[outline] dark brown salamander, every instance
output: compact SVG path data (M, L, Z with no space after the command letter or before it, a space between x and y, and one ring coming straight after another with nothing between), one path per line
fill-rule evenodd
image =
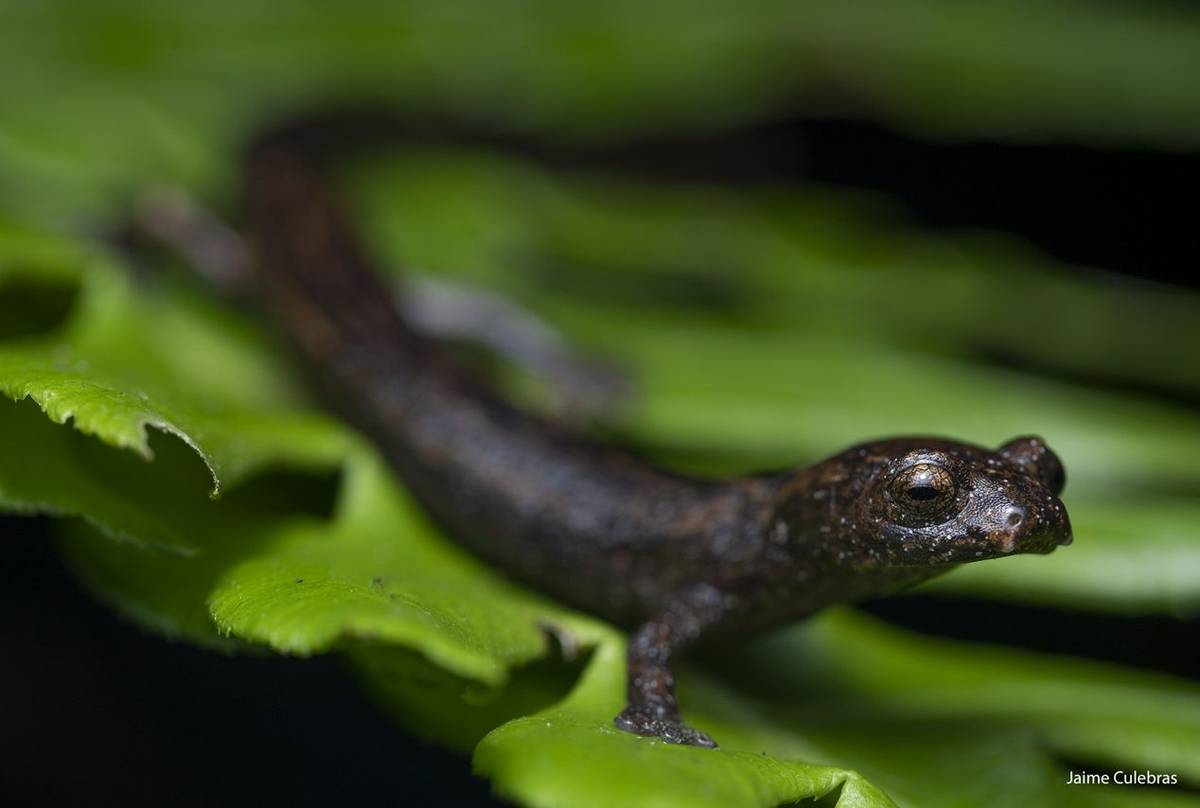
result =
M1060 460L1038 438L1018 438L995 450L934 438L897 438L858 445L808 468L723 480L694 479L664 470L618 450L586 442L549 422L514 409L482 381L457 368L438 344L409 329L375 276L312 156L284 135L260 139L249 157L246 189L255 282L261 295L311 366L336 410L372 437L416 497L449 535L512 577L573 606L632 629L628 652L628 704L614 722L624 730L677 743L714 747L712 739L682 723L673 690L672 658L700 638L764 628L807 616L830 604L875 596L923 581L958 564L1019 553L1046 553L1072 540L1068 517L1058 497L1065 480Z

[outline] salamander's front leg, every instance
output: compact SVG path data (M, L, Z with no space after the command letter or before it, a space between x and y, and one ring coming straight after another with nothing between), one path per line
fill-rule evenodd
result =
M701 586L689 591L686 595L668 608L662 616L639 627L630 638L627 655L627 707L613 720L617 728L640 735L657 737L671 743L713 748L718 746L709 736L686 725L682 721L674 691L674 679L670 665L675 653L698 639L708 627L712 626L723 614L723 599L719 591L709 586Z

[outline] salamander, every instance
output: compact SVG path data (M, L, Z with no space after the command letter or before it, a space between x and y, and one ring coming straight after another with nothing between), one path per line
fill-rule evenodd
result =
M1023 553L1046 553L1072 540L1070 521L1059 496L1066 480L1060 459L1038 437L1017 437L994 450L942 438L904 437L861 443L810 466L723 479L709 479L678 474L618 448L589 440L560 424L512 406L490 383L458 365L442 345L409 327L378 277L331 187L322 160L284 128L259 138L250 149L244 178L250 267L255 293L289 337L335 411L370 437L427 513L448 535L506 575L574 607L629 629L626 707L613 720L620 729L674 743L713 747L713 739L682 722L671 666L681 651L703 640L760 630L806 617L828 605L887 594L966 563Z

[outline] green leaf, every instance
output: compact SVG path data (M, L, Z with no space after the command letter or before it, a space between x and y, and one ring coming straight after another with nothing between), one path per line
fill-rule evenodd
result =
M149 476L162 475L165 468L143 469L144 460L105 449L67 428L53 424L31 406L0 402L0 438L6 450L0 454L0 507L17 513L83 517L113 539L180 552L195 551L193 538L172 506L187 500L187 495L172 487L167 489L168 500L147 501L141 483ZM175 463L169 473L174 482L207 483L207 474L185 463ZM203 493L194 496L203 502Z
M584 647L594 642L601 629L592 621L570 615L507 583L479 562L440 540L375 459L360 457L348 465L339 510L331 531L318 526L296 531L261 557L250 558L226 570L209 597L213 617L222 631L266 644L282 652L301 654L325 651L350 638L414 648L449 673L493 686L503 684L509 669L545 655L548 641L538 622L552 623Z
M896 723L952 720L983 725L989 722L1030 726L1059 756L1101 764L1146 766L1175 772L1189 781L1200 781L1200 768L1193 752L1200 740L1200 687L1192 682L1072 659L1048 657L1027 652L939 640L895 630L851 612L833 612L812 625L769 641L755 651L753 691L777 704L790 704L796 721L807 723L862 721Z
M476 769L495 779L501 792L535 805L647 802L658 805L776 805L841 789L839 805L891 805L877 788L881 786L904 806L979 806L1093 804L1153 804L1156 794L1113 795L1111 791L1066 786L1065 768L1053 758L1175 772L1195 782L1200 776L1192 753L1200 739L1200 687L1190 683L1093 664L916 637L848 612L835 612L722 662L726 684L687 670L680 677L689 719L719 739L718 751L680 748L614 731L610 719L621 703L624 683L619 646L601 646L576 690L562 703L499 728L480 743L475 756ZM797 763L797 759L851 766L871 780L847 770ZM1168 804L1196 805L1200 799L1166 796Z
M0 403L0 429L8 450L0 456L0 507L21 512L82 516L107 534L123 540L183 551L195 550L188 517L203 507L193 468L179 458L151 469L144 464L155 457L151 432L161 432L186 445L206 469L214 497L274 465L313 470L336 468L356 438L332 421L295 408L295 388L251 338L226 325L227 315L210 315L181 290L138 291L118 268L86 249L25 234L10 238L7 277L80 283L71 315L51 333L0 344L0 393L17 403ZM79 432L142 458L104 451L79 437ZM37 405L47 418L33 417L26 399ZM145 496L152 488L162 491L156 499Z
M839 808L893 806L883 793L852 771L773 757L756 748L769 745L770 727L760 727L752 714L744 713L730 723L693 717L691 721L720 737L723 748L715 751L673 745L624 733L612 726L612 718L623 704L624 682L623 643L609 643L599 648L581 682L564 702L534 715L512 721L487 736L475 750L475 769L495 781L498 792L532 806L636 804L670 806L773 806L836 793ZM698 694L684 691L690 706Z
M103 524L100 531L75 521L67 522L58 530L58 550L79 580L98 597L129 618L171 639L179 638L222 650L250 648L246 642L219 634L206 603L219 577L231 566L286 539L292 532L321 523L317 515L304 516L294 513L298 502L328 498L329 481L316 477L300 477L274 474L252 481L215 503L202 494L204 480L189 449L180 444L164 445L151 465L129 457L122 464L106 467L113 478L134 480L139 502L186 537L190 544L186 553L128 542L114 542ZM180 478L179 471L191 468L192 479ZM141 464L142 468L129 469L131 464ZM100 450L109 456L114 450Z

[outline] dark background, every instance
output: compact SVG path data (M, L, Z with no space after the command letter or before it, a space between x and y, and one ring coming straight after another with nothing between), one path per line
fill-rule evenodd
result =
M387 720L332 657L304 660L211 654L144 634L82 593L55 556L44 520L8 518L0 521L9 550L0 571L0 635L5 653L0 666L0 805L330 805L384 799L390 804L491 805L487 784L470 776L467 760L421 745ZM788 178L870 190L892 197L914 224L931 230L981 229L1010 233L1062 261L1134 277L1195 286L1200 244L1193 200L1200 183L1200 159L1193 155L1041 145L929 142L859 122L782 120L715 136L645 144L607 156L614 169L638 170L648 165L677 176L729 181ZM1194 653L1195 620L1112 618L1003 604L913 597L867 605L878 616L929 632L1103 659L1200 678L1200 662Z

